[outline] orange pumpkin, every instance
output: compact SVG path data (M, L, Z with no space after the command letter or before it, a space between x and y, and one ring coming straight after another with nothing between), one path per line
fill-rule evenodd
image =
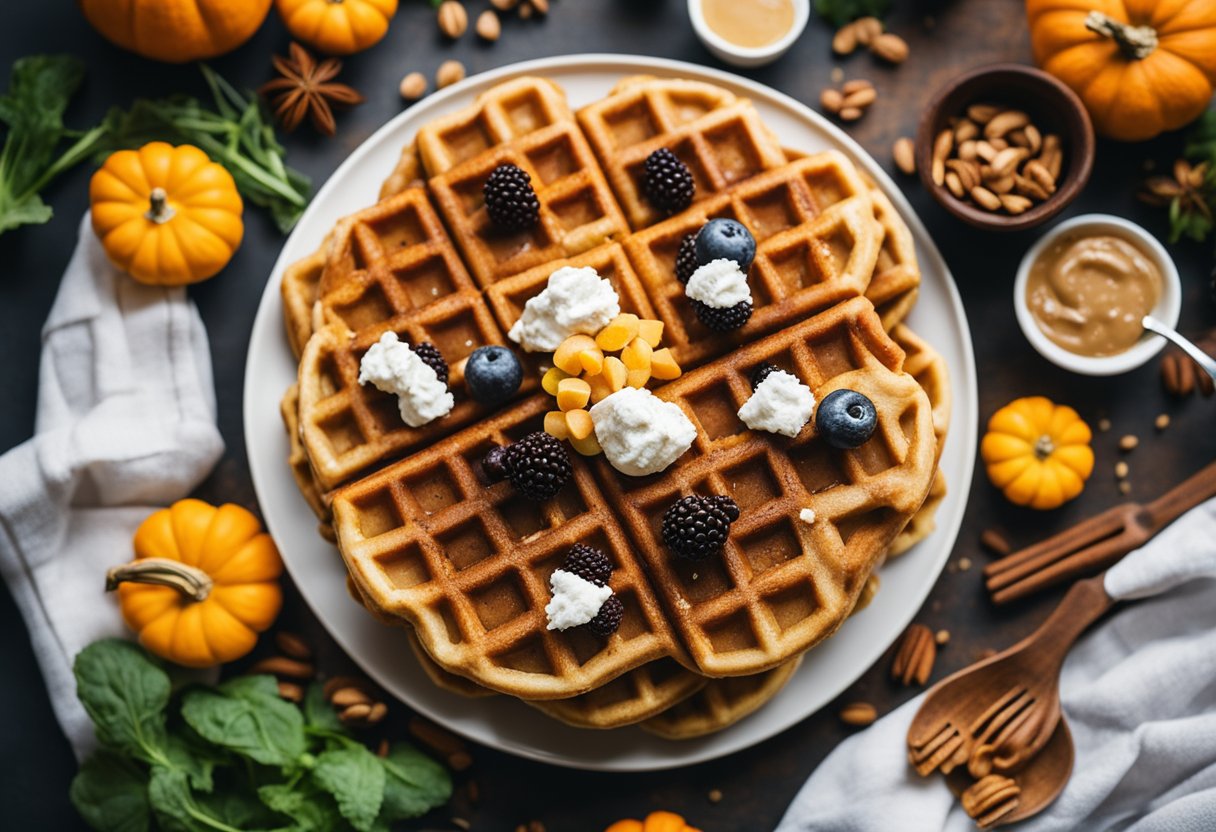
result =
M1072 88L1085 103L1099 134L1125 141L1142 141L1191 122L1207 108L1216 85L1216 3L1209 0L1026 0L1033 52L1039 65Z
M196 147L185 145L178 147L154 141L136 151L126 150L113 153L93 176L90 187L92 225L110 260L137 280L152 285L178 286L211 278L229 262L243 238L243 204L231 174Z
M188 667L205 667L229 662L247 654L255 645L258 634L271 626L281 607L282 597L278 581L283 566L271 537L262 531L258 519L244 508L230 504L216 507L195 499L185 499L152 514L138 528L133 539L136 560L108 571L106 589L117 590L124 622L138 634L140 643L153 654Z
M397 11L398 0L275 0L276 8L287 28L295 38L327 54L346 55L365 50L381 40L386 34L390 21Z
M231 51L247 41L259 28L269 12L271 0L129 0L123 3L112 0L78 0L87 21L107 39L118 46L150 59L173 63L182 63L215 57Z
M660 811L651 813L644 821L630 819L618 821L608 828L605 832L700 832L691 826L680 816L670 812Z
M990 479L1013 504L1044 510L1055 508L1079 495L1093 470L1094 456L1090 443L1092 438L1091 430L1072 407L1056 404L1041 395L1017 399L995 412L991 418L979 449Z

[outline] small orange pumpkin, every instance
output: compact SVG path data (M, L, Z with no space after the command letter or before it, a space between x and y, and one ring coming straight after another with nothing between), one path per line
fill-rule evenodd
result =
M387 32L390 21L397 12L398 0L275 0L276 8L289 32L297 39L327 54L346 55L365 50L380 41Z
M1216 3L1206 0L1026 0L1033 51L1038 64L1072 88L1085 103L1099 134L1123 141L1141 141L1189 123L1206 110L1216 84Z
M700 832L691 826L679 815L664 811L652 812L644 821L630 819L618 821L608 828L605 832Z
M152 2L116 2L112 0L78 0L85 18L103 36L116 45L147 58L172 63L183 63L215 57L231 51L246 42L259 28L268 14L271 0L156 0Z
M128 627L137 633L141 644L157 656L187 667L206 667L229 662L246 655L254 647L258 634L271 626L281 607L282 595L278 580L283 568L274 543L251 512L232 504L216 507L195 499L185 499L152 514L138 527L133 540L136 560L108 571L106 590L117 590L121 612Z
M994 413L989 422L980 450L990 480L1014 504L1045 510L1055 508L1080 494L1093 469L1094 455L1090 444L1093 433L1073 408L1056 404L1042 396L1017 399Z
M141 283L174 286L197 282L214 276L229 262L243 238L243 204L231 174L196 147L185 145L178 147L155 141L137 150L119 151L111 155L93 177L90 186L92 225L110 260Z

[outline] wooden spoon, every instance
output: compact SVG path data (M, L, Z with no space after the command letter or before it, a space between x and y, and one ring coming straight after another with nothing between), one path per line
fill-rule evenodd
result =
M1014 773L1049 742L1060 720L1059 672L1068 651L1077 638L1114 603L1103 588L1104 573L1075 584L1048 619L1029 637L995 656L964 669L939 682L929 691L907 735L910 762L923 777L940 768L944 775L964 765L975 780L992 773Z

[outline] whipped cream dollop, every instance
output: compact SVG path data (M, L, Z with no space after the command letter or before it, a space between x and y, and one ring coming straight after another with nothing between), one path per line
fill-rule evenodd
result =
M564 630L590 622L599 612L602 606L612 594L612 590L607 586L599 586L574 573L559 569L552 573L550 580L552 599L545 607L549 630Z
M662 471L688 450L696 436L696 428L677 405L657 398L649 390L626 387L606 397L590 409L596 438L610 464L621 473L631 476L644 476Z
M689 280L684 291L687 297L713 308L729 308L743 302L753 302L746 276L735 261L723 258L714 260L697 268Z
M751 396L738 411L739 418L752 430L763 430L793 438L797 436L805 424L810 420L815 408L815 399L812 391L795 376L783 370L774 370L756 388Z
M544 290L527 301L521 316L508 332L509 337L529 352L553 352L569 335L580 334L594 335L620 313L619 297L608 280L601 278L594 268L561 267L551 274Z
M800 510L799 517L801 521L809 525L813 525L817 519L815 511L811 508L807 507Z
M432 368L428 365L405 343L400 341L395 331L387 331L367 351L360 362L359 383L365 385L370 383L381 391L397 395L401 419L411 427L419 427L448 414L454 406L454 397Z

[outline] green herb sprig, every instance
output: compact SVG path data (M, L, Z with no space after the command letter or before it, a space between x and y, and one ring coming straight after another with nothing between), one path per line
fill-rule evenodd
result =
M278 697L276 680L269 676L235 677L215 687L191 686L174 693L169 675L134 644L112 639L91 644L77 656L74 667L78 696L92 719L101 749L83 763L70 788L71 800L86 822L98 832L250 832L257 830L308 832L386 832L394 822L422 815L450 799L452 784L446 769L408 744L393 744L382 758L347 733L317 685L311 685L300 707Z
M841 27L858 18L870 16L881 18L888 12L891 0L814 0L814 8L821 17L836 27Z
M1169 241L1173 243L1185 237L1200 242L1208 238L1216 227L1216 111L1208 110L1187 131L1183 157L1175 162L1170 175L1156 175L1146 179L1138 195L1141 200L1150 204L1168 208L1170 227Z

